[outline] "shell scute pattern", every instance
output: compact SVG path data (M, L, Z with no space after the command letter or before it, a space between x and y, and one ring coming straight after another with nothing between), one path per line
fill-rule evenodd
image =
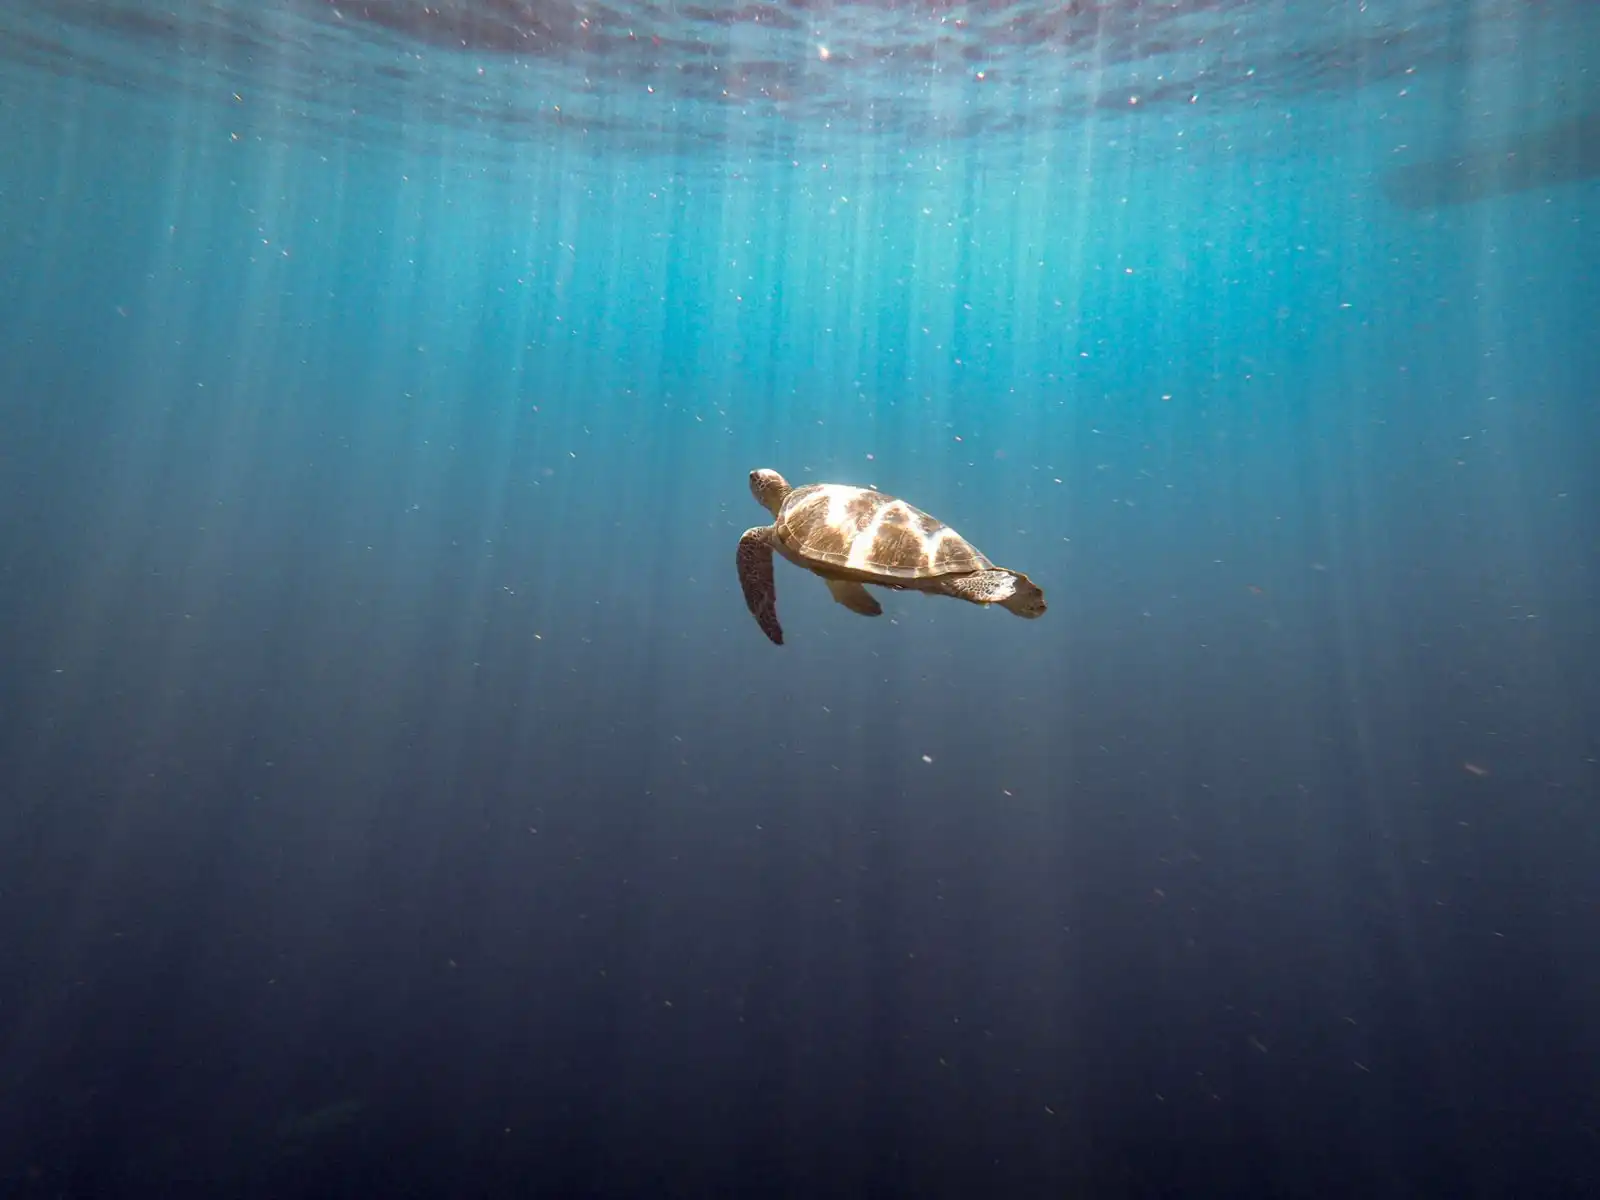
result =
M956 532L928 514L900 500L875 491L841 485L817 484L795 489L786 500L777 521L778 536L792 549L810 562L893 578L912 579L991 569L992 564Z

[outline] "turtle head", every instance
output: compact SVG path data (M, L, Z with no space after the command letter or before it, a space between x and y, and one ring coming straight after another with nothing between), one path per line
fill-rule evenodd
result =
M758 502L775 516L780 512L783 502L790 490L790 486L781 474L772 469L757 469L750 472L749 483L752 494Z

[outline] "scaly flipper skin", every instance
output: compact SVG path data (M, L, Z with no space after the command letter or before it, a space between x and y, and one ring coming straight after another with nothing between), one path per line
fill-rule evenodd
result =
M948 580L944 585L949 595L978 604L997 603L1016 615L1029 619L1036 618L1047 611L1043 593L1026 575L998 568Z
M877 600L858 582L842 580L825 580L833 599L846 608L861 615L871 617L882 615L883 610Z
M783 645L783 633L777 616L772 541L773 527L768 526L749 529L740 538L737 554L737 570L747 606L765 635L776 645Z

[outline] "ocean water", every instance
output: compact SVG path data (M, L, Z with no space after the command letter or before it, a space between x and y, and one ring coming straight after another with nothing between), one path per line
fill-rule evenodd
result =
M1600 11L1581 0L995 4L628 3L0 2L0 1195L23 1197L952 1196L1557 1197L1600 1191L1600 394ZM1039 621L901 591L865 620L780 562L781 648L750 619L733 568L739 534L769 520L746 486L750 469L877 487L933 513L1047 592Z

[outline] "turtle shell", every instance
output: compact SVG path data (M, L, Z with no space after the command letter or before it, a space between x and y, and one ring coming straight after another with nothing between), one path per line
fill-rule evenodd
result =
M792 490L786 499L776 519L777 534L786 548L810 566L840 569L890 580L917 579L991 569L993 564L953 529L904 501L873 490L836 484L814 484Z

